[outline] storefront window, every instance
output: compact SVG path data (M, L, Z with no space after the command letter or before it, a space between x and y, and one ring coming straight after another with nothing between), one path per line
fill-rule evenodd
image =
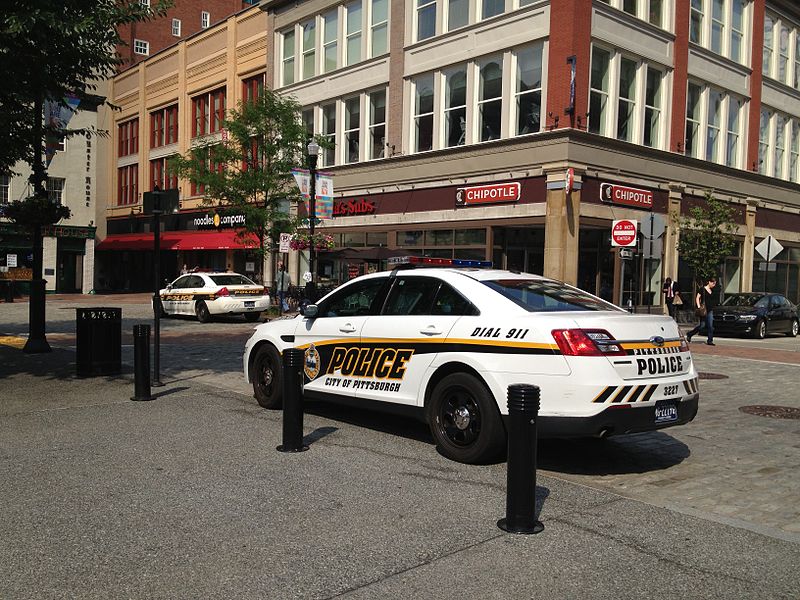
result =
M343 233L342 238L343 246L346 247L366 246L366 234L362 232L353 232L351 233Z
M388 235L385 231L381 233L366 233L366 246L388 246Z
M397 233L397 246L421 246L423 241L423 231L402 231Z
M482 228L480 229L465 229L455 230L455 246L472 245L485 245L486 241L486 230Z
M425 246L440 246L447 245L451 246L453 243L453 230L449 229L447 230L435 230L427 231L425 237Z

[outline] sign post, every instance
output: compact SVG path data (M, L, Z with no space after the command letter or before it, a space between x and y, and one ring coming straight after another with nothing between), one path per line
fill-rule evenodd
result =
M764 271L764 292L767 292L767 277L770 270L770 262L782 252L784 248L772 235L768 235L754 248L762 257L766 259L766 263Z
M636 247L638 228L638 222L627 219L622 220L616 220L612 222L611 241L613 246L620 247L620 257L622 258L620 284L620 306L624 305L625 259L623 255L626 248Z

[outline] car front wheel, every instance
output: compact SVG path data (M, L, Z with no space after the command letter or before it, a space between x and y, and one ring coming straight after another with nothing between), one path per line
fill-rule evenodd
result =
M258 350L253 363L253 372L252 376L254 395L260 406L270 409L280 408L282 404L282 378L281 373L282 365L280 357L276 349L269 345L262 345Z
M767 331L766 320L760 320L756 325L754 332L754 337L761 339L765 339Z
M455 373L445 377L434 387L428 408L428 420L434 438L441 453L448 458L462 463L477 464L489 462L497 458L505 447L506 437L499 410L493 397L482 381L467 373Z

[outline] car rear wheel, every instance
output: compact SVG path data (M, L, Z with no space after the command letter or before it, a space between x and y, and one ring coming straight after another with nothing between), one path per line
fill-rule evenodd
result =
M759 320L756 325L754 331L754 337L760 339L765 339L767 331L766 320Z
M796 337L798 334L799 326L798 321L797 319L793 319L791 323L789 331L787 334L788 337Z
M211 319L211 315L209 310L205 302L201 300L195 304L195 313L198 319L202 323L208 323Z
M282 389L281 362L280 357L276 349L269 345L262 345L258 350L253 363L253 372L252 376L254 395L260 406L270 409L280 408L282 404Z
M493 397L482 381L467 373L454 373L443 378L433 390L428 407L428 421L434 438L441 453L448 458L460 462L474 464L489 462L497 458L505 447L506 437L499 410Z
M247 322L257 322L261 316L261 312L250 312L248 313L244 313L244 317Z

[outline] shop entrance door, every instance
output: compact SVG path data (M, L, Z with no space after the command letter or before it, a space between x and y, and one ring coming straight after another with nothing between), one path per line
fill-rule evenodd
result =
M585 228L580 230L579 245L578 287L611 302L613 301L615 285L615 253L611 246L610 233L607 229L593 229Z
M505 269L542 275L544 268L544 227L534 226L522 228L498 227L493 228L493 248L492 259L495 267Z

